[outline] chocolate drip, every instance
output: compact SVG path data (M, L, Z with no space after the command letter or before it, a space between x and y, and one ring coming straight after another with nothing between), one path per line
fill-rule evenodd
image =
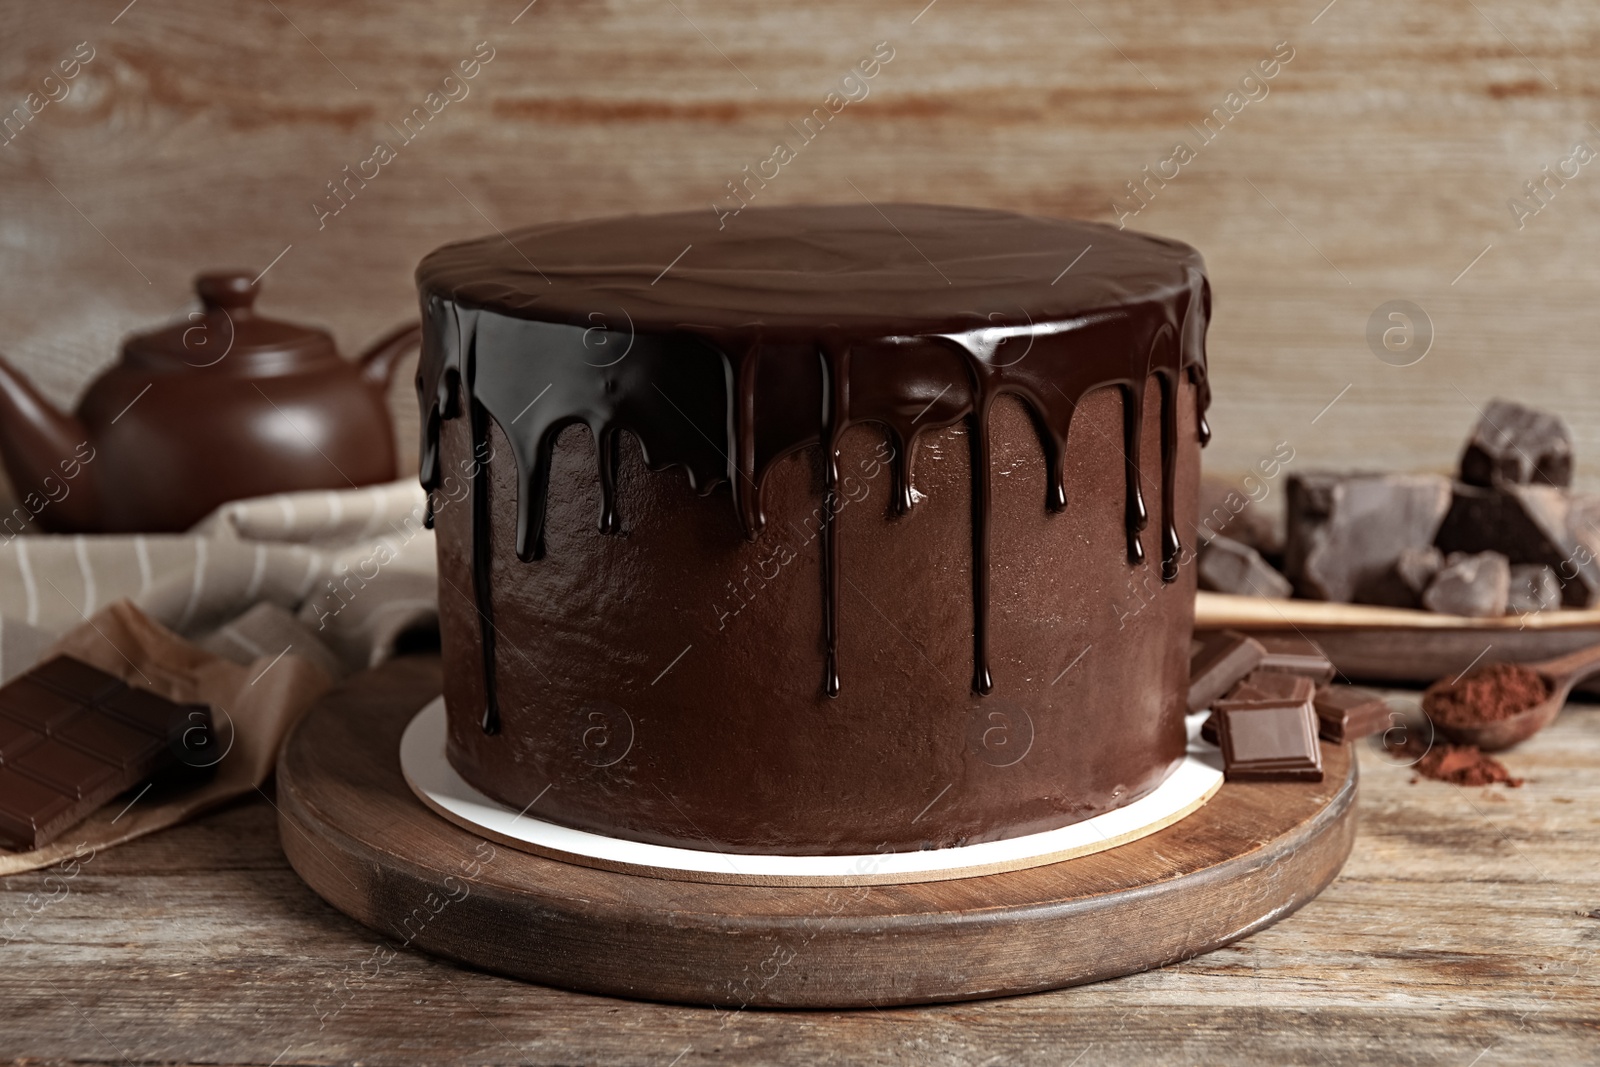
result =
M1065 458L1073 414L1086 395L1116 387L1122 403L1127 553L1131 564L1144 560L1140 534L1149 520L1141 484L1140 457L1146 384L1155 378L1160 406L1162 579L1175 580L1180 552L1175 504L1179 382L1194 383L1200 441L1208 439L1204 336L1211 298L1197 255L1184 245L1097 226L962 209L891 204L892 226L874 211L850 208L751 209L725 237L691 214L558 225L440 249L418 267L428 329L417 384L423 409L422 482L431 492L440 481L440 422L468 410L474 447L486 446L491 417L512 447L519 484L516 552L524 560L542 558L551 451L566 426L585 425L594 438L601 493L600 532L618 534L617 459L621 432L635 436L650 470L678 466L702 494L728 481L739 526L754 541L766 525L761 488L777 460L805 448L821 448L824 485L817 517L822 550L824 694L840 691L839 612L843 565L838 528L841 437L854 423L880 424L894 449L891 512L902 517L913 510L917 436L965 422L972 456L974 692L990 693L990 411L1000 394L1018 396L1034 419L1046 460L1045 507L1058 512L1068 505ZM483 625L486 731L496 729L487 470L480 463L473 476L473 584ZM606 328L605 341L626 355L602 364L588 360L597 306L623 306L627 332ZM1087 242L1095 251L1059 288L1048 279ZM924 254L952 279L951 291L927 284ZM689 242L697 242L694 261L660 271ZM530 279L523 246L535 251L543 274Z

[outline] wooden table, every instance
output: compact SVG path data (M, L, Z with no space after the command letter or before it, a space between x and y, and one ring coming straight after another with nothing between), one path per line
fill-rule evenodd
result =
M1600 708L1579 705L1505 760L1526 787L1471 789L1418 781L1371 745L1363 745L1359 840L1342 877L1317 900L1279 925L1220 951L1164 970L1050 994L932 1008L809 1013L719 1012L578 995L475 973L394 947L325 904L297 879L280 853L273 802L265 795L195 823L94 857L73 876L50 871L0 880L0 936L11 935L0 959L0 1061L94 1063L585 1063L687 1065L710 1062L967 1064L1336 1063L1470 1064L1595 1062L1600 1047Z

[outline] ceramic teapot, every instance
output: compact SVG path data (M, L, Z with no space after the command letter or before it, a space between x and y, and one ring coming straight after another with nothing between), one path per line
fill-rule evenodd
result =
M20 504L8 515L0 513L0 538L8 538L35 522L37 529L62 532L180 531L226 501L282 491L351 488L396 478L396 455L385 393L401 356L419 344L420 324L407 324L378 339L355 362L341 359L328 332L259 316L252 307L259 290L245 271L199 275L196 287L203 309L179 323L126 340L121 360L90 385L72 416L51 407L6 361L0 359L0 455Z

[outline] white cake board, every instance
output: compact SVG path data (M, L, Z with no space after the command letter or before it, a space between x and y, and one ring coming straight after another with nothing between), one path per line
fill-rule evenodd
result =
M445 756L447 716L442 696L429 703L409 722L400 742L400 763L406 782L424 804L448 820L492 840L534 854L595 868L667 879L728 884L811 886L908 883L974 877L1044 865L1113 848L1170 826L1201 807L1224 782L1219 752L1196 738L1204 714L1188 718L1189 753L1157 789L1122 808L1054 830L964 846L899 853L810 856L759 855L678 848L610 837L542 821L485 795L462 779Z

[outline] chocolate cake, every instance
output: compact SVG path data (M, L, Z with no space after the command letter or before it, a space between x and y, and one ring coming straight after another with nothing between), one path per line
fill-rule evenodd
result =
M417 272L426 332L418 380L424 435L421 472L437 534L449 761L471 785L535 818L621 838L727 852L818 854L949 847L1052 829L1122 806L1156 788L1182 757L1195 580L1182 539L1193 529L1207 393L1204 343L1211 301L1200 255L1184 244L1098 225L947 206L865 205L748 209L722 227L709 211L558 223L446 246L425 257Z

